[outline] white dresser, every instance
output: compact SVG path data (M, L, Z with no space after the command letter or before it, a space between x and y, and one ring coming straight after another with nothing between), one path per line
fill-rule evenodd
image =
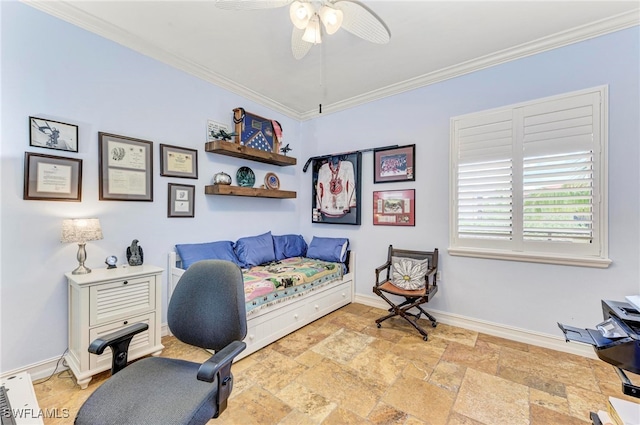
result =
M112 368L111 351L108 347L101 356L88 353L88 347L93 340L101 336L118 330L132 324L141 322L149 325L148 330L134 336L129 348L128 361L151 354L159 355L164 347L161 343L162 268L150 265L141 266L122 266L112 269L94 269L91 273L82 275L65 274L68 284L69 323L68 327L69 345L65 358L78 383L83 389L87 387L93 375Z

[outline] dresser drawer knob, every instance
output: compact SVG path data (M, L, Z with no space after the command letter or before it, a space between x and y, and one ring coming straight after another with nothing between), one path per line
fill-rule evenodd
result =
M319 305L316 304L315 307L316 311L317 310L319 309Z
M128 324L128 321L124 321L123 324L126 325Z
M294 317L296 320L298 318L298 314L295 314Z
M129 282L125 280L123 283L125 285L129 284L127 283Z
M253 340L254 339L254 335L252 333L249 337L250 340Z

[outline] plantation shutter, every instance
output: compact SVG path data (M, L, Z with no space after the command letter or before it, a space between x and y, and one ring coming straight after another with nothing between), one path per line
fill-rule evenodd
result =
M598 192L596 187L594 161L599 155L599 93L591 93L543 103L523 108L523 140L522 144L523 160L523 242L544 241L554 243L579 244L591 244L598 229L594 217ZM591 250L587 247L575 250Z
M607 257L607 205L606 186L607 158L607 87L604 86L457 117L451 119L451 172L450 177L451 205L450 218L451 254L599 267L607 267L611 262Z
M512 168L512 155L513 123L511 110L463 120L456 123L455 137L457 141L457 203L457 218L456 222L458 238L467 240L508 241L512 238L513 195Z

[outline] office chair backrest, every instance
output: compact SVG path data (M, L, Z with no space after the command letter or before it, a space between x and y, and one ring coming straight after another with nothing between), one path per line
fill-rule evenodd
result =
M177 284L169 303L167 316L169 329L180 340L188 344L217 351L223 348L233 340L243 340L247 332L247 327L243 278L240 268L232 262L220 260L204 260L192 264L184 273Z

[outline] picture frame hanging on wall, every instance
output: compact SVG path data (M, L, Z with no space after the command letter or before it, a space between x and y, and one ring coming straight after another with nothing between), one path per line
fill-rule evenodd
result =
M171 183L168 183L168 205L167 216L171 218L184 217L190 218L194 217L195 193L195 185L187 185Z
M415 226L415 189L409 189L405 190L373 191L373 225L403 226Z
M153 142L107 133L99 132L99 200L134 201L153 201Z
M362 152L356 152L348 154L337 155L313 161L312 186L312 223L361 225L361 184Z
M78 126L48 119L31 116L29 118L30 146L34 147L58 150L70 152L78 152Z
M379 183L409 181L415 181L415 144L397 147L374 149L374 183Z
M24 167L24 185L23 200L44 200L81 202L82 189L82 159L70 158L34 153L30 152L25 152Z
M198 178L198 171L197 150L164 144L160 144L160 176L196 179Z

